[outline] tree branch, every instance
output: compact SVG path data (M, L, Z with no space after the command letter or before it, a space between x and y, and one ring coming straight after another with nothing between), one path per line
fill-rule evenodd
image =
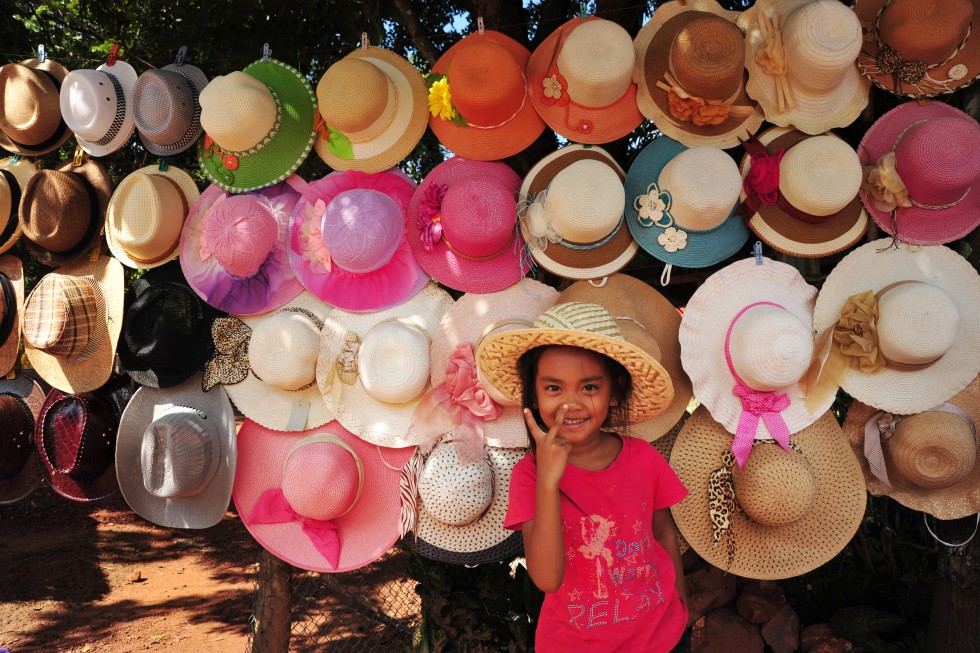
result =
M419 22L415 8L415 3L410 0L393 0L393 5L403 17L405 27L414 46L426 60L431 68L436 62L440 54L432 43L424 29Z

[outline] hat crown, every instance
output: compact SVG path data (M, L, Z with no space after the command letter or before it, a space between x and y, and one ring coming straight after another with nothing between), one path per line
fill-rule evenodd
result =
M256 375L265 383L280 390L295 391L313 384L316 378L316 362L319 349L319 328L309 316L297 311L281 310L259 322L253 330L249 342L249 364Z
M878 293L878 335L880 352L888 361L910 365L924 365L941 358L955 343L959 331L960 315L958 307L943 289L933 284L915 282L901 284Z
M526 92L526 84L522 68L507 49L496 43L480 40L478 34L462 41L446 72L452 96L452 102L469 124L487 127L497 126L513 117L524 103Z
M148 493L159 498L181 498L193 496L204 490L216 472L220 451L220 442L211 429L207 414L191 407L174 406L152 421L144 431L140 451L140 458L143 484Z
M351 509L358 498L360 484L357 463L352 453L334 442L311 441L296 447L289 455L284 465L281 487L285 499L296 513L308 518L320 520L330 520L342 516Z
M977 441L967 422L957 414L941 411L928 411L903 417L899 420L894 433L887 441L886 450L892 468L904 481L925 489L938 489L952 486L964 479L974 468L977 455Z
M342 269L357 274L367 274L382 267L390 261L402 239L404 232L404 212L397 202L385 193L368 189L352 189L340 193L333 198L327 206L323 217L321 236L333 262Z
M212 206L203 222L203 236L209 250L224 269L236 277L247 278L256 275L275 248L279 239L279 223L271 206L264 197L253 195L228 196Z
M783 390L797 383L807 371L812 358L814 343L811 328L792 313L776 306L758 305L743 313L732 326L728 346L731 364L738 376L749 388L765 392Z
M581 22L568 33L557 57L557 68L566 80L568 97L578 104L589 107L603 107L615 103L628 91L632 83L632 71L635 58L635 52L630 35L624 28L610 20L595 19Z
M564 329L588 332L594 334L607 336L621 340L625 339L616 321L606 308L600 305L577 302L568 302L553 306L538 317L534 323L534 328Z
M804 140L785 151L779 165L779 190L790 204L801 211L817 216L828 216L840 211L857 197L862 178L861 166L857 153L842 139L829 135L818 135Z
M156 69L145 72L138 79L133 92L133 109L135 122L142 136L155 143L170 144L180 139L190 127L195 113L195 92L188 80L173 70Z
M183 365L175 354L186 349L189 343L195 341L204 334L205 318L203 302L189 287L181 283L167 283L148 287L139 294L126 311L121 336L126 344L126 349L146 363L148 367L166 370L172 368L182 369Z
M60 101L64 121L76 135L87 141L98 141L108 133L117 115L117 108L120 104L125 105L125 96L118 94L110 73L91 69L80 69L69 72L62 85Z
M494 486L493 470L482 457L465 465L460 461L457 446L467 446L461 443L444 443L433 450L426 461L418 482L418 492L423 506L436 521L452 526L468 526L485 514L494 498Z
M582 159L571 163L556 174L548 187L545 202L545 208L556 231L563 239L576 243L594 243L609 235L620 222L625 208L625 190L622 181L616 171L607 163L591 159Z
M904 59L921 61L929 65L940 64L951 56L968 35L974 16L974 4L968 0L893 0L885 5L878 22L878 37L882 44L895 48Z
M975 155L980 147L980 128L975 120L956 117L941 117L912 124L899 139L895 146L896 168L908 190L910 199L926 206L941 206L959 201L980 179L980 159Z
M802 5L787 16L782 31L788 69L794 83L806 88L824 91L836 88L841 82L848 71L855 70L856 61L863 42L862 28L859 20L853 10L835 0L816 0Z
M18 63L12 63L0 66L0 130L18 142L28 145L37 145L47 140L56 129L61 118L59 91L49 75Z
M710 230L722 224L731 214L738 200L742 185L742 179L735 161L723 151L715 147L701 146L682 151L670 160L662 169L657 181L659 188L671 193L671 205L670 212L677 226L693 230Z
M316 91L319 110L327 123L346 135L364 133L390 112L388 106L396 97L389 78L381 68L362 58L348 56L330 66L319 81Z
M113 463L118 421L107 401L96 393L86 393L78 395L64 395L52 403L42 417L42 443L44 456L55 471L79 480L93 479L99 476Z
M498 254L513 239L517 217L517 209L515 193L502 177L488 174L473 174L451 180L442 201L442 235L452 247L463 255L478 258Z
M363 389L375 400L392 404L402 404L410 402L419 397L429 384L429 360L430 338L422 326L395 319L377 324L369 329L361 339L358 355L358 376Z
M795 451L786 451L774 444L756 444L743 469L733 466L733 482L736 500L740 508L755 522L769 526L785 526L793 523L804 517L813 507L817 498L817 490L810 463L803 455Z
M77 174L55 170L40 170L32 177L25 190L21 214L21 222L25 236L40 247L58 253L67 252L82 243L93 220L101 220L102 216L92 216L95 200L84 179Z
M26 301L22 328L25 339L32 347L62 359L74 356L83 357L91 354L91 346L99 344L106 334L104 297L96 280L86 277L77 277L55 273L50 273L42 278Z
M172 251L177 247L186 214L188 203L177 183L161 174L149 174L137 171L127 177L121 182L109 204L107 226L111 236L132 256L141 260L153 260Z
M269 134L276 122L278 111L277 102L268 86L256 78L241 71L235 71L223 76L215 77L200 93L199 100L201 107L201 124L206 132L222 149L234 152L246 151L259 143Z
M0 393L0 424L4 425L0 433L0 481L16 476L28 462L33 450L34 417L32 411L22 398L10 393Z
M738 94L743 82L745 47L744 35L733 22L722 17L704 12L697 12L697 16L693 18L676 33L670 47L668 67L681 87L690 94L707 100L726 101Z

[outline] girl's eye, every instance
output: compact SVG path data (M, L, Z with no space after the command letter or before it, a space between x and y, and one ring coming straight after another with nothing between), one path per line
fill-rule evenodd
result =
M552 384L544 386L544 390L548 392L556 392L560 390L560 388L556 385Z
M599 386L596 384L588 384L584 386L584 390L587 392L595 392L599 390Z

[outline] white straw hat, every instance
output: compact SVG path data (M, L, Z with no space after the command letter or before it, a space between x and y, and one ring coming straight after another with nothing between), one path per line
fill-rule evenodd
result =
M61 86L60 103L63 119L75 136L78 145L93 157L105 156L123 148L135 129L133 110L133 91L137 81L137 74L132 65L117 59L113 65L103 64L94 70L88 69L72 70L65 78Z

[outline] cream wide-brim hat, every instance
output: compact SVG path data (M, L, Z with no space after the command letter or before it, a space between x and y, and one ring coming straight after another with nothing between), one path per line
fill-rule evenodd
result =
M4 274L9 280L13 293L10 304L13 313L10 332L6 339L0 343L0 376L4 376L14 368L19 351L21 329L20 325L24 309L24 277L23 264L21 260L11 255L2 255L0 259L0 273ZM6 320L6 316L0 313L0 317Z

